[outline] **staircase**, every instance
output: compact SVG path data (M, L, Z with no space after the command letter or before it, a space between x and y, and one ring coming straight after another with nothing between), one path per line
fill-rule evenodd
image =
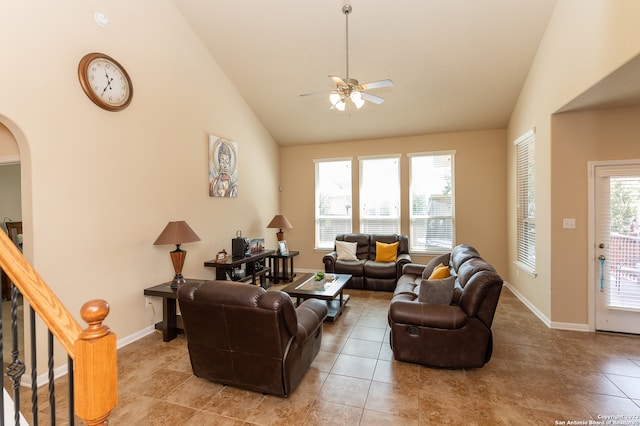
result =
M36 325L35 316L36 314L48 329L47 347L49 352L48 367L50 419L47 424L56 425L55 396L53 368L53 338L57 340L68 355L69 397L69 419L63 423L73 425L75 415L87 425L107 425L111 410L117 405L117 370L116 337L103 323L109 311L108 302L101 300L91 300L84 304L80 311L81 317L88 324L84 328L79 324L37 273L10 239L0 231L0 266L15 286L12 290L12 311L19 291L30 308L31 322L31 359L30 363L32 381L31 392L32 412L30 416L33 425L38 425L37 352L38 342L35 329ZM14 350L7 371L2 373L13 380L13 395L9 394L9 399L0 394L0 408L5 413L0 418L0 425L11 424L21 425L23 420L20 411L20 378L27 368L19 358L18 350ZM8 424L5 420L10 410L6 405L13 405L13 422ZM0 328L0 358L2 351L2 328Z

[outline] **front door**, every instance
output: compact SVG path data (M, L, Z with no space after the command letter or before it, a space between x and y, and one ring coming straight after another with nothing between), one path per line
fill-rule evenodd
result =
M595 325L597 330L640 334L640 163L634 164L625 163L618 165L598 165L594 166L595 214L595 287Z

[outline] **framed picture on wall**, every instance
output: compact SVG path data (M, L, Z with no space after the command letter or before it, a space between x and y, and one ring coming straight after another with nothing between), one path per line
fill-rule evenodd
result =
M209 193L210 197L217 197L236 198L238 195L238 169L237 165L238 161L238 147L236 143L214 135L209 135Z
M289 251L288 250L287 244L285 240L281 240L283 241L278 241L278 254L283 255L288 255Z

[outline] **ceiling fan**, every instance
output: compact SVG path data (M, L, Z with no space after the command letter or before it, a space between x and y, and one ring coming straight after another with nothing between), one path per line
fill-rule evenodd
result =
M378 104L384 103L384 99L366 92L366 90L393 86L393 82L389 79L360 84L357 80L349 77L349 51L348 28L348 16L352 11L352 7L348 4L342 7L342 11L346 19L346 78L330 75L328 76L336 85L336 89L329 91L324 91L301 94L300 96L307 96L328 93L331 104L330 109L337 109L344 112L346 105L346 100L350 99L358 110L362 107L366 101Z

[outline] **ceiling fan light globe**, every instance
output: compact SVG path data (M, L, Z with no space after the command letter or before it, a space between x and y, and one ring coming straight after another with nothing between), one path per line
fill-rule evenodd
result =
M361 99L361 93L358 91L352 91L350 95L351 100L355 103L359 100Z
M331 104L334 105L341 101L341 96L337 93L331 93L329 97Z
M346 106L345 102L341 101L340 101L335 104L336 108L340 111L344 111Z
M353 99L352 97L352 102L354 103L357 108L358 109L359 109L364 105L365 101L358 97L357 99Z

